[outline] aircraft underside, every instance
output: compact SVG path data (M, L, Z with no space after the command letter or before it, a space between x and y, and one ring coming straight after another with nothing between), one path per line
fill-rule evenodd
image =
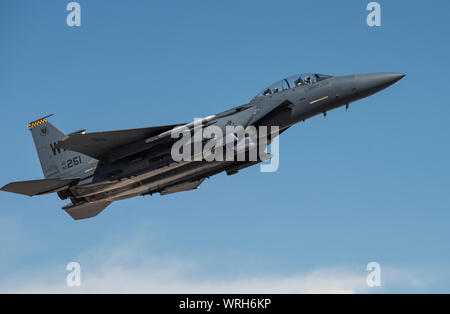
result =
M73 194L72 199L76 203L85 201L89 202L104 201L113 201L120 200L140 195L151 195L158 192L162 195L195 189L207 178L224 171L229 175L235 174L239 170L256 164L262 161L247 162L217 161L208 162L204 161L183 161L178 163L174 163L168 166L112 182L110 181L75 186L70 188L71 193ZM68 196L60 192L60 196L63 200Z

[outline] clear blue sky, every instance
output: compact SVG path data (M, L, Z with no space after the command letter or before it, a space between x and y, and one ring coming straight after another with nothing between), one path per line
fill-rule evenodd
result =
M182 265L171 279L185 282L184 293L200 282L246 282L251 278L303 278L326 269L324 277L339 280L337 287L366 292L450 292L450 200L450 149L448 145L450 106L448 98L449 80L448 1L420 2L382 1L382 28L369 28L366 23L366 1L132 1L80 1L82 12L80 28L66 26L66 1L37 1L9 0L0 3L0 102L3 113L0 136L2 145L0 186L11 181L42 178L42 172L26 123L49 113L55 114L51 121L66 133L86 127L89 132L186 122L245 103L265 86L284 77L301 72L315 72L333 75L391 71L407 73L407 77L389 89L352 105L349 112L342 109L330 112L327 120L317 117L290 129L280 138L280 169L274 173L260 173L257 166L230 178L223 174L206 181L199 190L167 196L140 197L115 203L95 219L75 223L61 208L65 203L55 195L32 198L6 193L0 193L0 291L14 291L31 284L28 291L65 283L65 265L73 260L81 263L87 289L90 276L102 278L109 266L124 270L124 291L138 279L126 277L136 268L147 283L166 273L166 264ZM339 276L340 272L365 280L367 262L381 263L383 288L368 289L363 281L349 283Z

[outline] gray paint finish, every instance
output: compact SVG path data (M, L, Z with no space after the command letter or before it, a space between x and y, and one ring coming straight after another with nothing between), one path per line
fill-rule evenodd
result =
M263 161L189 161L175 162L170 155L171 148L176 139L171 138L170 134L172 129L183 125L192 129L192 123L161 126L138 129L85 133L81 130L67 136L50 123L46 117L29 123L29 128L32 134L46 179L16 182L5 185L1 190L33 196L41 194L56 192L61 199L70 199L71 203L63 207L75 220L93 217L97 215L112 202L140 195L159 193L162 195L197 189L205 179L222 172L232 175L243 169L257 164ZM376 73L346 76L331 76L315 74L300 74L280 81L267 88L247 104L233 108L202 120L203 126L216 125L224 131L227 125L254 126L278 126L282 132L297 123L342 106L347 106L351 103L374 94L394 84L406 75L398 73Z

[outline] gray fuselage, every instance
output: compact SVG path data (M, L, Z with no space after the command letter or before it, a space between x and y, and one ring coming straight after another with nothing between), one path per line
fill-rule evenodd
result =
M81 181L69 190L58 194L63 198L71 198L73 203L82 202L93 202L102 200L113 201L141 195L157 193L166 194L190 189L197 186L206 178L225 171L230 175L235 173L239 170L256 164L261 161L187 161L175 162L171 157L171 145L161 144L161 145L145 147L118 160L112 161L99 161L94 175ZM288 80L280 81L285 88L267 90L266 94L259 95L246 104L218 114L212 120L208 121L208 125L214 124L224 130L227 125L240 125L244 128L250 126L278 126L281 132L295 124L320 114L326 115L327 111L343 106L347 106L353 102L373 94L393 84L402 78L404 74L390 73L369 74L332 77L328 76L324 79L313 80L308 83L291 86Z

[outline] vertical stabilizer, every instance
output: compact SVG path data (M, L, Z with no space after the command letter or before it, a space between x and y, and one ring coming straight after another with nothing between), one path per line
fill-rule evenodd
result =
M27 125L31 133L34 141L41 165L45 178L83 178L93 174L97 161L88 156L80 153L58 148L55 145L67 136L47 120L51 115L32 122Z

